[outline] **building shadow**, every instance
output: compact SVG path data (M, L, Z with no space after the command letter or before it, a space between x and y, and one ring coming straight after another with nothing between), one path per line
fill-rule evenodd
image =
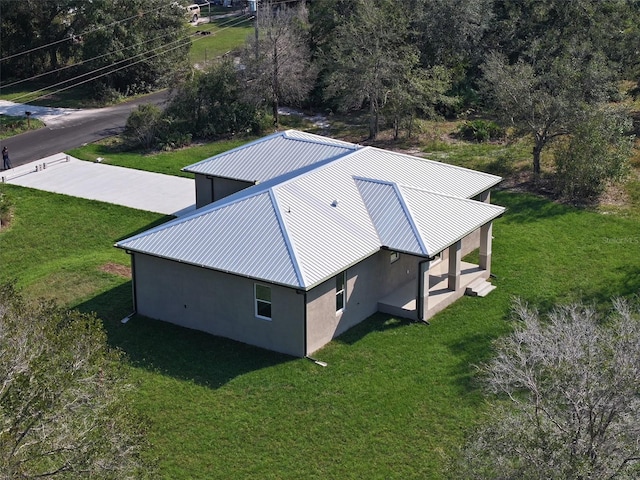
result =
M350 328L331 341L351 345L358 342L368 335L374 332L381 332L401 327L416 322L408 319L398 318L388 314L377 312L363 321Z
M102 319L107 335L109 345L125 353L128 361L132 366L215 389L243 374L295 360L294 357L273 352L209 334L136 315L125 324L120 321L131 313L131 282L129 281L73 307L85 312L95 312L98 317Z

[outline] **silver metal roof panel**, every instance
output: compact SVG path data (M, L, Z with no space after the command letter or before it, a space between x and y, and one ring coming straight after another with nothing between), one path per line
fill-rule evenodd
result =
M325 280L358 261L378 251L380 246L377 234L355 185L351 178L332 178L330 183L320 183L324 176L312 174L275 187L274 192L281 209L283 222L291 240L293 254L299 262L304 280L304 285L307 289Z
M427 253L419 238L417 232L399 195L396 185L357 178L354 180L365 204L369 215L377 231L381 245L398 251Z
M471 198L492 187L501 181L501 177L444 163L371 147L365 147L346 156L340 163L351 170L353 175L374 179L379 179L443 194L466 198Z
M330 139L316 135L293 131L287 131L272 135L186 167L182 170L187 172L240 180L255 183L263 182L319 163L330 161L358 149L357 145Z
M416 224L421 236L429 247L428 255L434 255L501 215L504 211L503 207L473 200L443 195L411 187L399 186L400 191L405 200L411 216Z
M467 199L495 185L500 177L392 152L336 142L300 132L285 132L289 139L280 134L235 150L236 160L251 158L256 151L272 148L287 159L279 170L285 173L204 207L195 212L118 243L117 247L298 288L309 289L379 250L383 246L420 255L433 255L502 213L504 208ZM297 171L296 155L305 155L322 152L313 158L323 160L309 164ZM328 148L337 153L336 157L327 156Z
M216 208L206 209L184 218L180 218L128 239L117 243L118 247L195 265L288 285L300 286L300 281L279 219L275 211L272 197L268 191Z

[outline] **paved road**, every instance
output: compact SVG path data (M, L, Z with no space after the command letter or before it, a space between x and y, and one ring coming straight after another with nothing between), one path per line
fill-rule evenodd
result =
M78 111L61 116L47 122L47 127L22 134L0 141L9 148L11 163L15 167L43 158L120 133L123 129L130 112L142 103L165 104L169 94L165 90L132 101L107 108Z

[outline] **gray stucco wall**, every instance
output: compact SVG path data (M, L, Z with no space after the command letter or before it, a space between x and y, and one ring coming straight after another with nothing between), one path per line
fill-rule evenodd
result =
M415 280L417 276L418 257L402 254L396 262L390 264L390 251L382 250L347 270L346 308L340 312L336 312L336 282L334 277L326 281L309 291L307 295L307 345L308 353L312 353L340 334L377 312L377 308L379 299L390 293L402 284Z
M253 183L237 180L216 177L212 177L200 174L195 174L196 198L196 209L254 185Z
M272 303L272 321L255 317L254 290L255 281L242 277L227 274L146 255L133 253L135 277L136 307L139 314L194 329L295 356L304 356L304 296L289 288L271 285Z

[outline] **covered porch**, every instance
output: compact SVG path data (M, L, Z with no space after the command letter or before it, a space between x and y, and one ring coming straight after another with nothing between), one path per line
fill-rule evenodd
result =
M378 302L378 311L406 318L425 321L451 304L464 295L467 289L475 289L477 284L489 278L491 269L492 243L492 221L480 227L479 265L461 261L461 244L460 240L448 247L448 259L434 262L432 257L419 262L418 277L402 285Z
M488 278L489 272L481 269L478 265L462 262L460 276L460 288L454 291L449 289L448 272L442 262L429 272L429 288L427 310L425 320L431 317L453 303L465 294L466 288L478 280ZM417 301L418 292L417 279L404 284L378 302L378 308L380 312L414 320L418 320Z

